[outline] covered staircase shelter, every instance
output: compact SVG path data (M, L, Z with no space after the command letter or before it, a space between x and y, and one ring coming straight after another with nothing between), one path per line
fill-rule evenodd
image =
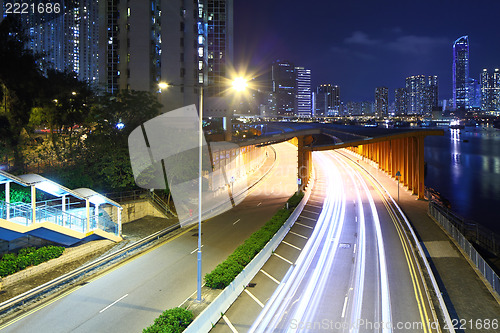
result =
M5 197L0 199L0 239L6 241L12 241L24 236L30 235L56 243L68 246L84 240L108 239L117 242L121 240L121 217L122 207L114 201L88 188L82 188L71 190L55 182L37 174L29 174L16 176L0 170L0 184L4 184L5 192ZM11 202L11 183L30 188L31 202ZM37 191L43 192L45 197L50 197L50 200L37 201Z

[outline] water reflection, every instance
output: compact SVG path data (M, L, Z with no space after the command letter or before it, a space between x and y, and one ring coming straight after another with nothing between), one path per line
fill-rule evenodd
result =
M445 135L441 137L426 137L425 158L427 165L426 185L434 188L443 194L452 204L454 210L468 218L478 221L500 233L500 224L496 207L500 207L500 131L489 128L467 128L463 130L445 130Z

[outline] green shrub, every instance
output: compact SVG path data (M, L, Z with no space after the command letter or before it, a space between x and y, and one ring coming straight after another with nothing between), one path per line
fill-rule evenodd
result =
M143 329L143 333L173 333L182 332L193 320L193 313L190 311L182 308L178 308L169 309L165 311L157 318L155 320L153 324L147 328Z
M33 247L21 249L18 254L5 254L0 260L0 277L4 277L13 274L30 266L35 266L41 263L60 256L64 251L65 247L56 246L47 246L37 249Z
M300 193L295 195L288 199L288 203L289 209L284 208L279 210L262 228L255 232L241 245L223 262L216 267L213 271L205 275L205 285L213 289L222 289L228 286L234 279L244 268L264 247L272 238L288 218L293 210L299 203L304 194Z

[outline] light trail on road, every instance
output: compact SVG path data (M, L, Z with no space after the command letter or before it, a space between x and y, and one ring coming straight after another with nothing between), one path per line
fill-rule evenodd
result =
M412 265L407 256L407 247L398 236L399 230L393 223L393 216L379 192L352 163L336 152L314 152L313 157L318 176L315 182L327 188L322 209L313 232L296 261L290 268L274 293L268 301L249 331L254 332L312 332L326 330L341 332L371 332L392 333L401 318L422 324L422 309L413 296L415 286L414 275L408 274L408 266ZM411 332L428 332L425 324Z

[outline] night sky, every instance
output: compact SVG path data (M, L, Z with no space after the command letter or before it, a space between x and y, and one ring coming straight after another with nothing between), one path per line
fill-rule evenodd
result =
M482 68L494 69L500 67L500 0L349 0L234 0L234 35L236 67L248 64L249 70L261 73L269 68L271 62L276 59L287 59L296 65L312 69L313 87L322 83L332 83L340 86L341 98L344 102L350 101L374 100L374 87L386 85L389 89L389 102L394 102L394 88L403 87L406 76L422 74L439 76L439 99L452 98L452 44L461 35L469 35L470 47L470 77L478 79Z

